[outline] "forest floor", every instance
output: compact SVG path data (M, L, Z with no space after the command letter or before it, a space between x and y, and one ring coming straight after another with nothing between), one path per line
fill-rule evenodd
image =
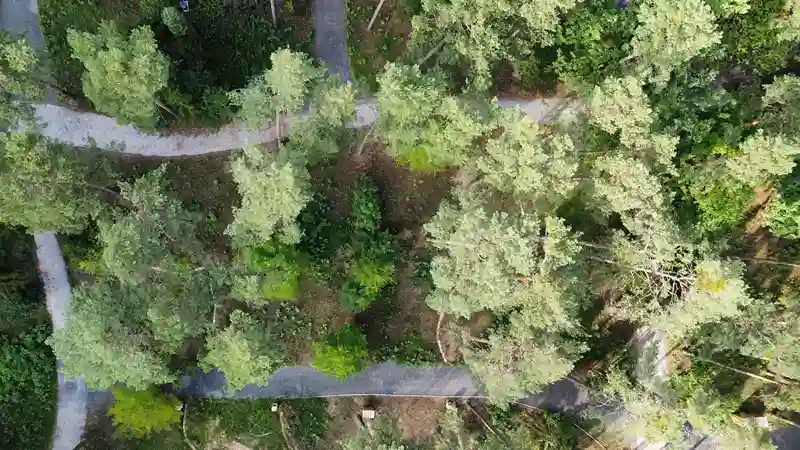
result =
M371 0L347 0L347 29L348 49L352 71L357 87L363 92L369 93L377 91L378 87L376 78L387 62L395 61L403 57L411 32L411 17L415 11L409 11L403 8L404 0L385 0L378 16L371 30L367 29L377 3Z
M382 291L379 297L367 310L355 315L344 310L341 304L339 287L304 276L296 305L303 321L310 322L312 333L294 347L300 363L307 364L311 361L311 343L314 338L353 320L365 331L372 351L379 359L390 355L403 358L396 346L411 341L433 359L434 352L438 354L436 340L437 313L426 305L425 300L432 283L427 274L431 251L424 246L424 232L422 225L430 220L449 191L451 172L431 173L415 172L399 166L388 156L384 145L376 142L367 145L357 162L351 156L351 148L343 152L335 161L310 168L313 189L325 192L332 204L332 214L345 221L350 213L350 201L355 183L360 176L367 176L378 186L383 208L383 226L399 237L401 250L397 257L394 283ZM79 153L95 173L117 173L124 180L132 180L164 164L167 168L166 180L170 191L175 193L189 210L198 214L200 238L217 258L229 261L233 256L229 239L224 232L233 219L233 208L241 202L229 168L229 160L236 152L172 158L167 162L162 158L103 151ZM61 238L73 279L80 280L84 275L78 269L86 264L87 254L75 250L94 243L94 229L80 236ZM447 333L441 333L445 348L451 349ZM187 346L186 351L192 353L199 351L199 346ZM219 317L224 317L227 307L218 309ZM194 355L186 354L184 358L191 361Z
M218 87L229 90L243 87L251 77L264 70L273 51L285 46L309 53L313 37L310 2L285 2L282 10L278 11L278 28L273 26L269 3L244 1L206 0L193 4L188 12L184 13L189 29L188 35L180 38L173 36L161 21L161 12L164 7L177 6L177 2L169 0L143 0L132 2L116 0L40 0L39 5L41 27L49 57L49 70L62 91L61 100L76 107L88 108L88 104L82 94L81 81L83 70L81 62L71 57L71 49L66 38L68 28L95 33L102 20L114 20L125 30L141 25L152 26L160 47L174 62L173 76L182 93L196 96L198 82L202 88Z

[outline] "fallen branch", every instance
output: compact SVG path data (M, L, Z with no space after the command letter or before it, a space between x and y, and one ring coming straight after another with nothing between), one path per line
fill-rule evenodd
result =
M442 343L440 337L440 332L442 323L445 316L445 312L440 312L437 323L436 330L436 337L437 345L441 355L443 361L447 364L451 364L445 355Z
M293 443L293 441L289 435L288 428L285 417L282 410L280 408L278 412L279 414L279 421L281 426L281 430L286 443L290 450L297 450L296 446Z
M183 405L183 409L182 414L183 412L182 423L182 430L183 438L187 445L193 450L197 450L197 449L188 438L186 428L186 419L188 415L188 403L184 401Z
M722 368L753 378L772 384L779 385L789 385L789 384L774 380L743 370L739 369L708 359L687 353L687 355L694 359L715 365Z
M483 418L469 403L470 402L466 401L464 403L470 410L490 432L496 436L501 437Z
M379 3L376 8L368 25L367 30L367 31L371 31L371 30L378 15L385 1L386 0L380 0Z

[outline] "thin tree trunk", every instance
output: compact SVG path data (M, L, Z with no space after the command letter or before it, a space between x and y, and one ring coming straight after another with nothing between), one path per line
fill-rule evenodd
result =
M271 6L271 10L273 25L276 29L277 28L276 9L275 4L275 0L270 0Z
M435 54L443 47L445 43L445 39L442 39L439 44L438 44L432 49L420 60L419 60L417 64L420 65L424 64L427 60Z
M371 31L371 30L378 15L385 1L386 0L380 0L379 3L376 8L368 25L367 30L367 31Z
M372 127L371 125L368 131L365 135L355 153L354 154L354 158L360 158L360 157L369 138L372 134L374 129L373 125Z
M279 149L281 146L281 114L278 112L276 112L276 133L277 137L276 142L278 143Z

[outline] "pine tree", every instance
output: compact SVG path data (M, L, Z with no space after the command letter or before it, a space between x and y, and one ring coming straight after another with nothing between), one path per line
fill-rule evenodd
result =
M100 210L100 203L97 192L88 182L86 169L80 165L61 147L48 143L45 139L38 136L21 133L2 133L0 137L0 222L23 226L33 230L49 230L68 233L77 233L85 228L90 215Z
M67 39L73 52L73 57L81 61L85 68L83 79L83 91L99 111L117 119L122 124L133 124L148 130L154 128L158 119L159 92L167 87L170 61L160 52L153 32L149 26L141 26L133 29L128 37L124 36L114 22L104 21L100 25L97 34L68 30Z
M559 20L559 15L569 10L579 2L572 0L560 1L544 0L533 2L517 0L484 0L472 1L458 0L445 3L434 0L423 0L422 5L423 13L413 18L412 48L442 47L442 60L452 62L451 54L468 62L471 87L477 90L485 90L490 86L492 65L498 61L515 59L520 56L530 57L530 48L537 45L548 46L553 44Z
M0 30L0 129L12 129L22 122L32 123L34 119L33 108L27 103L39 100L43 94L42 83L36 78L39 67L39 61L37 55L24 39L12 36L4 30Z
M379 135L388 143L389 149L401 163L407 164L416 170L435 170L462 163L471 154L475 139L487 131L487 126L481 118L463 99L447 94L443 80L433 75L423 75L418 66L405 66L389 62L377 80L380 86L376 98L380 114L376 125Z
M218 368L225 373L227 384L226 389L232 391L239 391L249 384L265 385L271 374L281 367L284 363L284 343L271 334L270 329L251 315L237 310L230 314L230 325L226 328L209 337L206 344L206 351L200 360L200 366L207 370Z
M297 112L303 107L314 81L322 76L322 70L313 66L307 55L286 49L282 49L275 52L270 56L271 68L252 79L245 88L230 93L229 96L232 104L240 107L238 117L248 128L257 129L267 124L275 123L280 125L280 116Z
M645 78L657 81L666 81L672 71L721 41L721 35L716 28L716 19L710 7L702 0L648 0L641 3L637 14L639 25L631 42L631 56L636 59L637 71Z
M241 245L262 245L273 239L285 243L296 243L300 241L301 232L295 220L310 199L310 190L309 177L304 158L285 149L274 154L254 147L246 147L242 154L232 157L231 170L242 198L242 205L234 210L234 220L225 232L231 236Z

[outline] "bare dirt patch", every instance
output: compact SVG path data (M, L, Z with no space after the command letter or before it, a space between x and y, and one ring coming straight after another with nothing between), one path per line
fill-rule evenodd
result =
M439 419L445 408L446 399L415 398L409 397L386 397L379 400L377 407L378 414L386 414L394 420L398 430L403 438L417 442L423 442L429 438L436 432Z

